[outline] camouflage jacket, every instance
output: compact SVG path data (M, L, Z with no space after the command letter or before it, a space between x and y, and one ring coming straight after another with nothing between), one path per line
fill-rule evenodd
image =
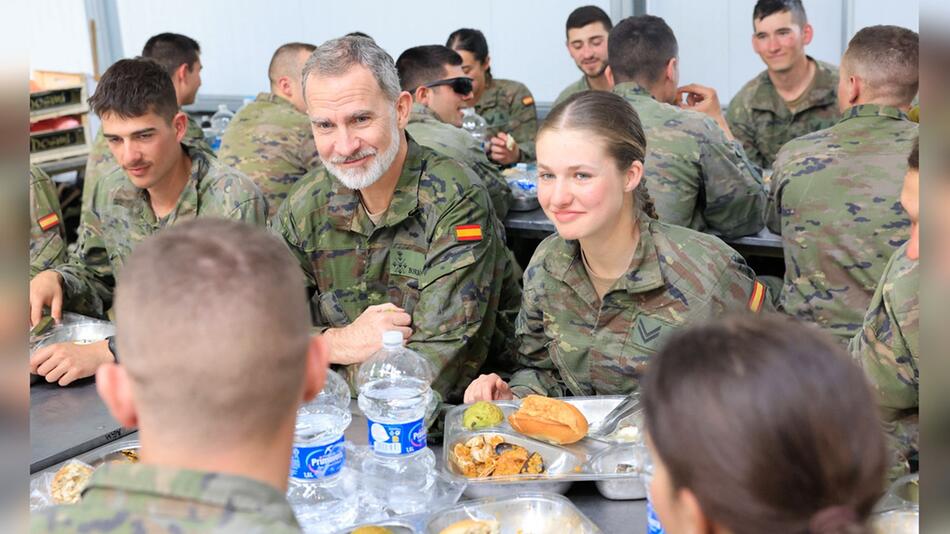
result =
M495 212L500 220L504 220L507 213L510 199L510 190L506 180L496 165L489 160L477 141L467 132L450 124L443 122L437 118L433 112L422 104L414 103L406 131L421 145L430 148L443 155L459 162L473 170L488 190Z
M909 451L918 450L917 422L919 399L919 261L907 258L905 244L896 250L886 267L865 315L862 329L850 341L850 351L863 368L876 392L886 425L900 444L905 457Z
M91 204L96 183L102 178L112 173L118 166L109 148L101 128L98 133L89 153L83 179L83 191L81 217L81 221L86 219ZM181 143L203 150L208 155L213 157L214 153L204 138L203 131L198 122L186 113L188 121L185 136Z
M269 216L273 216L293 185L300 177L321 164L316 149L309 118L295 109L291 103L285 99L270 93L260 93L255 100L240 110L230 122L222 137L218 157L224 164L245 174L257 184L268 201Z
M578 242L565 240L555 234L545 239L536 250L525 273L523 304L516 324L521 368L509 381L514 392L521 396L532 392L548 396L626 394L636 390L650 359L677 328L733 312L758 311L771 308L767 290L740 256L718 238L641 216L640 238L629 272L616 281L601 303L584 267Z
M776 159L772 177L767 222L771 231L782 235L786 269L780 303L786 313L817 324L846 342L858 332L885 265L896 249L909 238L910 222L899 201L906 162L919 127L896 108L868 104L851 107L835 126L797 138L784 146Z
M57 190L48 175L38 167L30 166L30 219L31 223L30 244L30 273L31 277L42 271L63 263L66 259L66 242L61 210Z
M629 101L639 115L647 141L647 157L645 163L646 186L655 202L658 215L663 221L701 231L712 230L727 238L753 234L762 229L767 196L760 174L748 160L738 142L728 140L720 127L710 118L698 112L682 109L654 100L648 91L634 82L616 84L613 92Z
M574 94L583 91L591 89L587 79L586 75L582 75L578 81L574 82L561 91L552 105L556 106Z
M390 205L378 227L374 225L363 207L358 192L345 187L324 168L310 173L296 184L270 225L283 237L305 273L311 296L314 324L320 329L350 325L368 306L391 302L411 314L413 333L407 345L429 359L436 371L433 387L446 402L456 402L486 360L493 335L498 331L513 333L513 325L506 325L505 315L498 313L510 262L485 188L472 171L407 137L408 153ZM354 387L358 364L340 370ZM508 290L521 294L516 285Z
M111 306L114 280L135 245L163 228L199 217L214 217L242 220L248 223L263 226L266 222L266 202L259 190L246 176L223 165L199 149L184 146L192 160L191 175L184 188L173 211L163 218L156 218L149 201L147 191L134 186L121 168L116 168L113 172L96 183L88 218L81 224L75 253L71 255L67 264L54 268L63 276L67 310L102 316Z
M476 112L485 119L488 129L486 140L502 131L514 136L521 152L520 161L525 162L536 160L535 143L537 131L537 114L533 96L525 85L516 81L492 78L474 108Z
M56 506L31 514L31 533L97 532L104 533L198 533L219 532L264 533L298 533L301 529L283 492L266 484L246 477L144 464L123 464L107 463L96 470L83 493L82 499L78 504Z
M809 57L816 65L815 78L809 93L801 98L801 103L794 113L789 109L786 102L777 92L766 70L745 84L729 103L726 119L734 136L741 142L750 160L761 169L771 168L777 154L783 145L794 138L835 125L840 117L837 100L838 67Z

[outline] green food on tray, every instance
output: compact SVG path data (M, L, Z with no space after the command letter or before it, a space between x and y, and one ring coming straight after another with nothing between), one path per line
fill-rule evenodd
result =
M464 411L462 426L468 429L478 429L492 427L499 424L505 417L501 409L493 403L485 401L479 401Z

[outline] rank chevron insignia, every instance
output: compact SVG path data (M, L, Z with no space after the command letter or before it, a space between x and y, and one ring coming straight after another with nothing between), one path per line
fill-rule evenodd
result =
M644 343L648 343L654 340L660 335L661 329L659 325L652 329L647 329L644 325L643 321L637 321L637 330L639 334L641 339Z

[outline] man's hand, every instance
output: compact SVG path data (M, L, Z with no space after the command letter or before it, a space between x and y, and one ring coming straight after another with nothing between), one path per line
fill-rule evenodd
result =
M89 344L78 344L69 342L50 345L37 349L30 357L31 372L45 377L48 383L58 382L62 387L78 379L94 375L98 367L105 363L113 362L114 358L108 347L108 340L98 342Z
M44 308L49 307L53 318L57 323L61 322L63 297L62 278L60 274L52 270L48 270L38 273L30 282L29 296L30 308L30 326L34 327L42 318Z
M467 404L479 401L512 400L514 396L509 386L499 375L493 373L488 375L482 374L467 387L464 393L463 402Z
M697 84L688 84L677 89L676 101L678 106L683 109L688 109L701 112L715 120L725 133L727 138L731 140L734 138L723 115L717 93L715 89Z
M382 347L382 336L385 331L392 330L397 330L402 332L405 341L412 335L411 322L411 316L400 308L392 304L386 304L370 306L351 324L341 328L331 328L324 333L329 343L330 363L346 365L363 362Z
M504 132L500 132L490 140L490 145L489 158L498 163L505 165L509 165L519 161L521 154L514 137Z

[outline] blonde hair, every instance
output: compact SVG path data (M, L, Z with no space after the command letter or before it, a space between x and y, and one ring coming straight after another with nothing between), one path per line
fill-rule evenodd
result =
M597 136L604 143L606 151L620 171L626 171L634 161L644 162L646 153L646 138L637 112L626 100L616 94L600 91L584 91L575 94L553 108L538 131L538 136L549 130L585 130ZM635 207L650 217L657 219L654 203L648 192L645 175L634 192Z

